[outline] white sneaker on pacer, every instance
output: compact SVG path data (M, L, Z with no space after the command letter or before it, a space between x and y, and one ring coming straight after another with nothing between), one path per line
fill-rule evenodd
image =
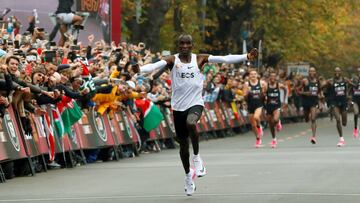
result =
M207 173L206 169L202 160L200 156L201 155L193 155L193 161L196 172L197 177L202 177L206 175Z
M195 185L194 180L196 176L195 171L192 169L190 169L190 171L187 175L186 173L185 180L185 192L187 196L191 196L195 191L196 189Z

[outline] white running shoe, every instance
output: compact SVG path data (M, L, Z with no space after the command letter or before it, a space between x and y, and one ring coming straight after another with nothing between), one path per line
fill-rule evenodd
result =
M193 155L193 161L196 172L197 177L201 177L205 176L207 172L202 160L200 156L201 155Z
M187 196L191 196L195 191L196 189L195 185L194 180L196 176L195 171L191 168L189 173L187 175L186 173L185 182L185 192Z

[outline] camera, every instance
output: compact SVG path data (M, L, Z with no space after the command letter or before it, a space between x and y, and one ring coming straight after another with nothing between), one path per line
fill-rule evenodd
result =
M31 62L33 62L37 60L37 57L34 55L27 55L26 57L26 61Z
M74 46L70 46L70 50L73 51L79 51L80 50L80 46L72 45Z
M46 51L44 52L45 54L44 60L47 62L54 62L54 58L56 57L56 51Z
M145 44L142 42L141 41L138 45L139 48L144 49L145 48Z

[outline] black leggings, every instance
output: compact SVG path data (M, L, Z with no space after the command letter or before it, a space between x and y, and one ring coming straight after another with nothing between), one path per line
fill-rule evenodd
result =
M180 145L180 157L186 174L190 172L190 164L189 157L190 159L189 146L189 136L192 143L194 153L196 156L199 152L199 137L196 131L196 124L202 115L203 107L199 105L195 105L184 111L173 111L174 122L176 134L177 139Z

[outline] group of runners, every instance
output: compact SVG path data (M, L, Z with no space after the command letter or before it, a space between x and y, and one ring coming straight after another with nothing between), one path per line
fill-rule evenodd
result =
M185 173L185 193L189 196L193 194L196 189L194 181L194 177L203 177L206 173L206 169L199 153L199 136L196 132L196 124L199 120L202 114L204 103L202 95L203 85L202 69L205 63L239 63L247 60L251 61L257 57L258 53L257 49L252 49L248 54L236 55L216 56L205 54L193 54L192 51L193 44L192 37L187 34L179 36L177 44L179 53L174 55L169 56L155 63L148 64L141 67L141 73L145 74L157 71L164 71L168 69L171 71L172 91L171 103L173 111L175 128L177 139L180 145L180 157ZM336 118L336 124L340 139L336 146L340 147L346 144L343 135L342 126L346 126L347 122L348 93L352 93L352 101L354 105L355 124L353 136L358 138L358 133L357 122L359 113L360 93L360 80L356 79L350 80L342 76L341 69L337 67L333 78L324 81L320 81L317 76L316 69L312 66L309 70L309 76L303 79L296 90L298 94L302 96L304 117L306 121L311 123L312 135L309 140L313 144L317 144L316 135L316 119L319 100L324 94L331 113ZM282 103L287 93L285 85L277 80L277 72L271 72L267 82L259 78L258 72L254 69L248 71L249 75L249 81L245 83L243 91L248 105L248 113L251 125L256 139L255 144L256 148L263 147L262 142L263 130L261 124L261 119L264 110L272 137L271 148L277 148L276 132L282 129L280 118ZM191 141L193 150L193 168L190 163L189 141ZM360 67L357 72L360 79Z
M351 95L354 112L354 127L353 134L354 138L358 138L358 128L357 124L359 112L360 94L360 68L358 68L358 76L351 80L343 76L341 68L335 67L333 78L326 80L319 80L315 67L309 68L309 75L301 81L301 84L296 89L297 94L301 95L304 117L306 122L310 122L312 134L309 141L313 144L317 144L316 135L317 130L316 121L319 105L319 99L325 97L330 114L335 117L339 140L336 146L341 147L345 145L342 127L347 125L348 99ZM279 97L282 95L285 97L286 91L285 85L276 80L277 76L276 72L271 72L268 81L264 81L259 78L256 70L250 70L249 75L249 81L245 86L244 91L247 99L249 116L256 139L255 147L262 147L261 138L263 135L263 130L261 124L261 115L265 109L266 117L272 137L271 147L277 148L276 132L282 129L280 118L281 106L281 101L286 100ZM284 94L279 94L284 88Z

